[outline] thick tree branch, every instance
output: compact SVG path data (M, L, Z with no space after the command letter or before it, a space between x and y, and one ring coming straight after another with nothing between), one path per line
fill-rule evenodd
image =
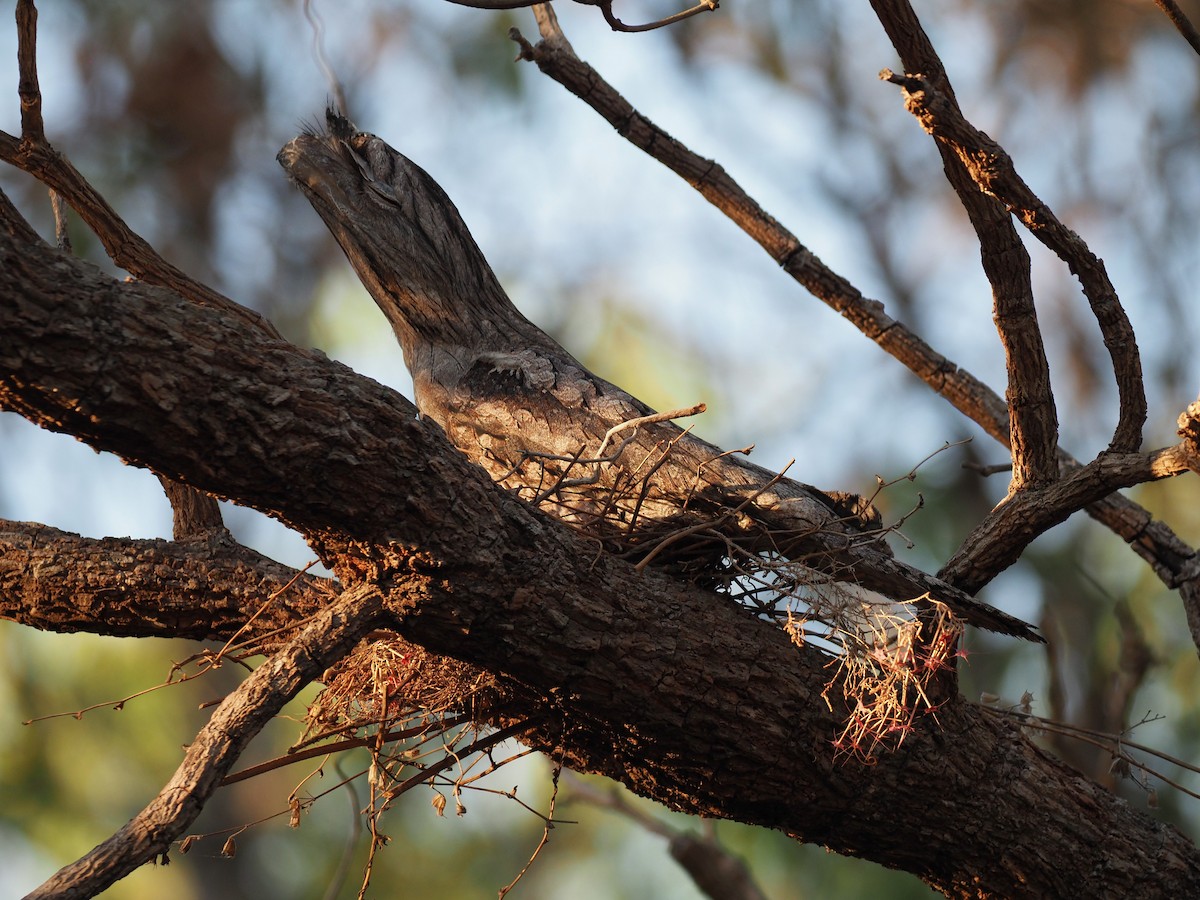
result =
M245 637L256 640L267 634L275 636L260 646L269 651L287 639L289 631L337 598L337 585L328 579L298 572L220 536L182 543L159 540L87 539L43 525L0 520L0 617L46 631L85 632L114 636L188 638L196 640L228 639L246 624L248 616L263 608Z
M43 245L12 246L21 229L10 224L0 234L0 402L34 421L274 515L302 529L348 582L367 579L386 587L388 616L408 640L515 679L553 700L565 723L557 749L543 738L534 745L562 753L572 767L609 775L673 807L783 829L797 838L913 871L946 892L975 896L981 891L1051 895L1089 889L1187 896L1200 892L1200 853L1176 830L1151 820L1039 752L1013 727L991 721L954 698L872 768L833 760L831 745L848 710L826 708L827 658L705 591L611 558L505 494L467 463L399 395L320 356L276 341L154 287L117 283Z

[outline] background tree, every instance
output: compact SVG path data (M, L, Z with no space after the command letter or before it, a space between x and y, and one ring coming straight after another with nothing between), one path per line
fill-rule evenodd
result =
M1003 381L1003 361L989 332L984 300L988 288L977 273L963 274L969 233L940 183L932 153L898 105L895 91L872 80L878 68L892 59L876 26L861 18L865 11L815 5L779 16L757 4L753 10L724 11L667 29L631 53L628 37L599 35L592 17L583 16L572 32L577 41L596 41L585 53L620 84L623 59L605 60L605 47L644 68L648 54L674 56L691 67L687 79L665 66L663 78L673 108L690 95L689 78L707 91L693 114L702 126L720 109L722 129L707 129L715 146L711 153L733 170L742 135L755 135L756 158L745 157L743 182L823 257L873 296L886 298L889 311L914 325L940 347L953 346L952 359L971 359L971 368L994 385ZM580 297L580 302L557 310L566 343L580 345L597 320L617 323L599 334L628 335L631 323L648 322L652 329L648 345L661 353L661 332L687 336L704 325L695 310L730 295L764 297L754 315L731 316L725 312L718 337L702 337L699 357L723 363L733 354L733 370L749 371L756 389L725 387L738 403L711 401L718 380L709 375L707 391L686 386L661 399L602 363L592 365L666 409L706 397L714 411L725 409L726 422L701 420L701 429L727 428L727 436L707 432L729 447L759 439L759 453L782 463L795 450L782 448L798 439L787 433L803 421L807 445L821 451L806 453L801 478L823 484L862 488L862 471L902 472L944 440L963 435L961 420L939 426L936 400L900 392L908 390L894 375L894 363L880 358L876 370L865 364L861 340L847 330L806 349L805 358L792 362L797 339L783 328L767 327L771 321L801 321L793 286L719 219L708 219L693 196L655 204L638 217L623 203L618 216L640 227L636 252L607 223L596 219L596 237L581 240L577 228L487 226L489 218L504 224L553 214L553 202L531 202L530 188L497 192L494 184L522 185L519 178L492 180L506 154L491 154L486 166L460 149L462 164L434 172L460 204L492 260L512 260L507 280L514 294L529 301L531 315L543 322L555 318L541 309L560 296ZM1193 260L1183 224L1194 205L1188 174L1195 165L1195 66L1175 33L1158 29L1159 15L1152 7L1138 12L1123 4L1098 4L1080 19L1072 18L1067 6L1033 4L1026 19L1011 8L997 23L1003 27L987 44L988 53L975 53L985 20L964 3L962 11L949 6L939 11L950 49L969 46L972 53L947 57L961 97L974 87L970 118L1000 136L1026 175L1062 217L1093 239L1096 251L1108 260L1119 281L1145 289L1155 302L1139 303L1123 292L1143 343L1152 414L1147 447L1168 443L1175 409L1181 408L1195 382L1194 364L1184 352L1191 312L1182 300ZM289 45L287 39L256 45L243 36L253 29L238 28L236 14L221 8L199 11L193 21L179 23L173 15L155 23L152 14L126 19L110 9L80 7L88 11L91 41L76 57L91 72L96 101L79 105L97 119L75 116L87 141L50 121L50 135L84 170L110 175L127 165L133 190L154 204L146 219L159 222L152 241L169 257L242 300L254 299L285 332L309 342L277 309L297 310L301 293L289 285L317 283L316 276L306 276L302 263L331 258L336 252L302 205L287 214L287 222L312 229L307 237L324 248L321 254L307 251L305 236L290 232L282 242L268 228L255 230L250 223L279 221L247 205L246 196L265 202L276 189L282 203L295 203L271 168L259 170L261 177L250 181L239 166L268 166L276 148L293 132L296 118L312 113L312 94L325 90L317 82L290 104L274 100L289 89L266 63L270 44ZM990 596L997 603L1030 618L1036 614L1038 594L1054 598L1046 631L1059 637L1048 667L1048 713L1108 731L1120 730L1147 705L1170 714L1174 740L1186 740L1195 714L1169 691L1172 684L1189 684L1195 648L1182 644L1178 605L1159 596L1145 572L1106 544L1096 528L1084 527L1038 544L1026 558L1033 566L1004 576ZM404 32L381 31L383 38L354 42L358 62L372 59L362 48L377 48L380 59L396 60L395 48L439 48L431 60L404 59L422 76L403 83L438 84L429 73L459 68L467 80L454 96L485 91L494 119L482 118L482 130L498 118L506 134L529 132L541 155L572 160L569 196L581 205L562 211L573 222L580 208L603 209L605 204L588 199L587 184L609 182L605 175L623 150L606 150L590 161L557 152L556 135L603 135L602 126L538 83L536 97L560 120L559 131L538 127L536 112L516 130L493 91L500 83L527 92L533 89L527 67L509 67L510 46L498 40L508 23L498 16L470 11L414 12L404 9L382 24L403 22ZM1081 390L1068 408L1058 383L1064 431L1063 445L1073 448L1101 446L1108 440L1114 403L1085 311L1066 276L1034 252L1034 270L1043 321L1051 314L1057 327L1045 329L1055 372L1070 371ZM857 442L852 453L827 453L854 426L816 406L817 373L837 371L839 397L868 396L873 434L920 434L916 443ZM1030 661L1012 661L985 638L973 637L971 663L963 674L982 687L1017 698L1026 688L1041 696L1039 676L1029 674ZM977 503L971 524L1003 493L1003 486L982 481L973 473L955 475L953 463L922 469L923 487L930 502L941 493L965 510ZM948 500L937 505L936 521L927 513L906 525L908 531L921 522L935 532L919 544L926 566L934 569L949 556L965 532L948 519ZM14 514L98 533L165 534L165 504L152 528L143 512L133 513L137 524L74 526L68 514L28 502ZM781 130L777 159L760 137L763 108L792 112L797 120L815 123L826 113L830 124L815 126L822 140L805 141ZM807 208L829 209L830 201L852 211L863 232L836 230L823 221L817 235L804 234ZM173 104L146 95L159 85L186 85L161 67L193 58L186 70L196 93L194 102ZM370 126L419 160L454 157L450 151L432 147L426 155L398 137L410 131L388 123L383 112ZM645 237L649 224L679 208L677 232L682 240L673 253ZM1167 518L1186 534L1186 509L1187 481L1176 481L1161 500ZM19 459L23 483L32 484L38 456L21 446L29 439L23 431L9 439L8 459ZM43 23L43 84L53 91L45 63L51 35L66 33L65 5L49 11ZM711 274L695 261L694 246L712 242L720 234L722 272ZM658 182L679 194L678 187L634 159L630 196ZM109 129L122 144L107 155L94 137L106 113L130 124ZM1129 126L1114 137L1101 111L1113 108L1113 96L1137 99L1122 106ZM339 308L337 327L351 333L382 331L364 312L361 321ZM667 120L670 113L651 96L636 99L650 115L676 133L689 124ZM118 825L150 792L146 789L132 798L111 802L105 812ZM1057 748L1103 778L1109 759L1085 759L1075 742ZM894 488L880 498L893 519L910 501ZM304 25L291 9L276 13L281 24L305 41ZM1131 706L1150 662L1164 670L1143 692L1146 702ZM156 164L172 158L180 164L163 167L172 187L150 187ZM1096 614L1095 605L1110 606L1118 593L1126 594L1126 612ZM500 209L490 216L472 211L473 197L487 198ZM134 122L148 123L140 154L128 140L138 136ZM64 853L64 860L103 835L101 828ZM283 121L254 118L258 93L273 98L258 110ZM835 141L866 138L876 151L830 149L863 145ZM634 312L625 312L608 298L622 294L633 300ZM209 126L196 127L205 106L219 105ZM62 671L64 653L57 637L49 656ZM991 463L995 458L982 441L969 450ZM59 498L78 495L58 474ZM222 238L213 223L223 216L233 232ZM394 68L374 77L387 86L397 81ZM837 327L817 310L811 318L826 330ZM791 390L762 389L766 374ZM1060 124L1052 133L1037 124L1043 114ZM858 375L836 367L852 353ZM1022 135L1036 142L1037 153L1022 154ZM570 264L578 246L587 247L581 268ZM245 120L232 117L231 102L246 105ZM206 232L217 238L216 251L202 251ZM188 123L173 124L176 111L195 113ZM1118 20L1120 27L1088 28L1089 23ZM266 264L267 251L284 253L280 263ZM211 276L202 270L206 255L219 272ZM482 57L496 62L480 65L478 48L494 41ZM135 489L147 494L158 487L148 479ZM46 24L56 14L64 15L57 32ZM1142 260L1122 252L1126 246L1140 247ZM359 89L370 106L369 75ZM15 667L21 678L37 671L30 665ZM178 226L170 226L175 209L186 210ZM55 754L29 754L42 766ZM519 163L533 157L533 151L511 154ZM1077 570L1063 572L1055 560L1065 559ZM290 301L273 308L267 301L272 295ZM86 152L100 153L100 161L89 167ZM48 93L47 114L56 114L53 93ZM427 129L411 137L414 142L431 139ZM476 29L481 43L461 42ZM337 341L316 340L319 345L337 350ZM47 827L51 840L59 839L61 828ZM1169 80L1171 90L1156 88L1156 79ZM477 138L456 142L471 149L479 143ZM738 122L739 110L749 108L748 122ZM85 239L76 235L76 247L87 253ZM628 346L628 340L608 338L610 345ZM205 162L204 141L211 141L213 149ZM26 199L22 204L33 213L40 207ZM754 360L744 359L748 345L755 348ZM402 117L422 121L409 107ZM790 196L808 200L790 208ZM390 340L376 345L391 355ZM1170 185L1172 190L1150 189L1150 184ZM523 109L539 108L525 96ZM896 452L898 462L886 461L887 452ZM831 356L822 359L817 352L828 347ZM1005 668L1018 675L1004 682ZM1159 795L1172 806L1176 795ZM923 238L914 249L913 230ZM236 515L230 523L248 529ZM944 313L955 302L953 320ZM853 259L874 260L869 268ZM126 80L126 67L139 74ZM1060 95L1051 83L1066 85ZM72 737L72 764L78 746ZM792 364L806 374L790 374ZM21 815L23 829L32 819Z

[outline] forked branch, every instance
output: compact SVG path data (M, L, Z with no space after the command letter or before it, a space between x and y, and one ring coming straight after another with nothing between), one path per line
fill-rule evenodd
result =
M995 140L968 123L954 102L923 77L896 74L885 68L880 77L904 88L907 107L930 134L953 153L980 191L999 200L1036 238L1060 257L1077 277L1098 323L1111 359L1119 396L1119 419L1109 448L1115 452L1129 452L1139 450L1147 406L1139 354L1132 326L1102 263L1077 233L1064 225L1047 205L1036 196L1016 171L1011 158Z

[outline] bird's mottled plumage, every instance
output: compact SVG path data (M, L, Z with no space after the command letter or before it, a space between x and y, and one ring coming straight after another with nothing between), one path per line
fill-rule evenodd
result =
M709 525L747 551L795 561L813 574L813 582L852 582L902 602L931 594L967 621L992 630L1038 640L1030 626L896 560L876 532L871 509L857 495L827 492L777 475L684 432L669 420L622 427L653 412L647 405L591 372L517 311L505 293L449 198L429 175L376 136L356 131L346 119L330 112L327 130L304 133L282 149L279 160L325 221L395 331L412 374L419 410L444 428L451 442L498 480L575 525L600 524L631 539ZM728 548L711 550L719 559Z

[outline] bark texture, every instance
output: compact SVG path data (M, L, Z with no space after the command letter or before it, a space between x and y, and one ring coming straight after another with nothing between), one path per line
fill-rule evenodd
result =
M303 531L345 585L379 590L378 612L362 594L360 615L428 648L516 680L548 701L556 720L525 735L531 745L561 754L574 768L607 774L674 808L777 828L806 841L908 870L952 895L1194 896L1200 893L1200 854L1177 830L1149 818L1039 751L1014 726L956 698L923 720L902 747L870 767L835 759L830 745L846 710L826 708L827 657L753 618L718 596L649 567L639 571L496 487L402 397L315 352L300 349L158 287L118 282L38 241L6 202L0 198L0 406L199 489L261 510ZM44 555L28 528L13 527L0 561L5 617L46 627L104 627L103 603L154 605L156 566L146 566L144 595L127 581L134 600L64 591L87 562L72 549ZM143 846L158 849L185 816L177 805L146 820L157 824ZM61 608L39 621L37 597L48 596ZM149 553L131 543L112 551ZM77 595L91 612L69 609ZM210 784L210 769L189 782Z

